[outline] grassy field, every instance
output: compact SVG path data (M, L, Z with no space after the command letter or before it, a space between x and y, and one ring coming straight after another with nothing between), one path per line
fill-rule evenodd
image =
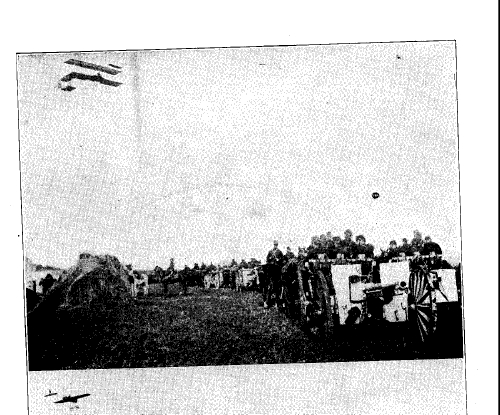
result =
M349 329L342 327L330 338L322 342L309 337L276 309L264 310L260 294L249 292L238 293L230 290L207 290L190 288L188 296L177 296L178 290L174 286L169 296L152 296L142 299L61 309L49 314L30 316L28 320L28 348L29 370L81 369L252 364L401 359L410 359L428 357L461 357L461 339L447 337L447 344L434 351L432 356L426 352L415 351L409 339L405 325L360 326Z

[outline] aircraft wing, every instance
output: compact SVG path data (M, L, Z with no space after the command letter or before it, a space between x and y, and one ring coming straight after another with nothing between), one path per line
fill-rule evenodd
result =
M114 86L116 87L122 84L122 83L114 81L109 80L104 78L102 78L97 81L100 82L102 84L110 86Z
M72 72L60 79L60 81L64 82L68 82L72 80L73 79L88 80L92 81L99 82L102 84L111 86L115 86L115 87L120 85L123 83L108 80L99 75L90 75L76 72Z
M81 398L83 398L91 395L87 393L87 394L78 395L71 398L74 399L76 403L76 399L77 400Z
M116 75L120 73L121 72L116 69L110 68L103 66L90 63L78 60L72 59L69 60L64 63L68 64L78 66L83 68L95 70L103 72L112 75Z
M55 403L64 403L68 402L77 403L77 400L85 397L90 396L90 394L84 394L80 395L72 396L67 396L62 399L58 401L53 402Z

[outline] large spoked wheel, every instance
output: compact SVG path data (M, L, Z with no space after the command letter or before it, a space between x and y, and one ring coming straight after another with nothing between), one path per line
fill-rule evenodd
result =
M281 281L280 287L280 291L278 304L280 311L284 312L284 313L288 318L293 319L295 318L295 302L293 297L292 292L286 281Z
M419 269L411 272L410 279L408 301L408 313L411 336L419 346L428 345L433 339L437 324L437 310L435 294L430 281L430 274L424 269Z
M318 270L316 275L317 277L316 281L317 285L316 293L317 297L318 310L320 319L320 324L319 328L322 335L328 335L331 331L333 327L333 317L331 305L330 292L325 275L321 270Z
M333 326L333 317L330 302L330 295L325 276L322 271L310 272L306 269L298 269L299 284L299 300L300 304L299 321L301 327L311 334L322 337L328 335Z

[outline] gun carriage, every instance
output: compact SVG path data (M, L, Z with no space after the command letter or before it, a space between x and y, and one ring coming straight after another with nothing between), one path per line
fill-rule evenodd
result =
M361 259L342 259L331 260L325 259L295 260L283 269L282 288L278 302L289 316L299 321L300 325L308 331L323 336L333 333L336 327L357 325L376 321L394 324L405 324L420 342L424 343L433 337L437 327L439 304L459 304L459 292L457 271L449 266L440 256L432 255L407 258L396 258L388 262Z

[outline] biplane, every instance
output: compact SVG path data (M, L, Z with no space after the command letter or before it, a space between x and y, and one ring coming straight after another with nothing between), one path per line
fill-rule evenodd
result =
M64 63L83 68L97 71L97 74L93 75L77 72L71 72L60 79L59 86L61 90L70 92L77 88L68 83L75 79L97 82L104 85L117 87L123 84L120 82L112 81L103 77L100 72L105 73L113 76L121 73L121 67L111 64L108 66L99 65L74 59L69 59Z
M87 394L78 395L74 396L68 395L69 396L65 396L60 400L53 403L59 404L57 403L65 403L69 402L73 403L77 403L78 399L79 399L90 396L91 395L87 393Z

